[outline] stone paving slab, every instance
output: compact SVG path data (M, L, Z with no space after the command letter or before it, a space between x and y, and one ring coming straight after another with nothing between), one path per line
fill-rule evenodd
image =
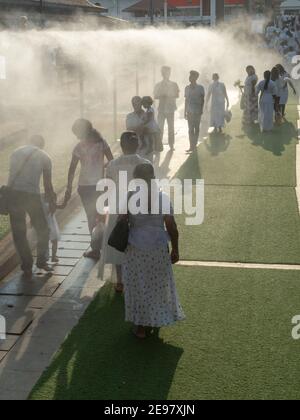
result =
M78 250L58 250L57 255L59 258L63 258L78 259L82 258L84 251Z
M6 320L6 330L8 334L21 335L29 326L32 322L39 310L26 307L21 303L16 305L13 307L1 306L0 312L2 316L4 316Z
M17 342L19 340L19 336L13 335L6 335L6 340L0 340L0 351L2 351L6 352L11 350Z
M36 371L26 371L18 370L20 371L12 370L5 368L5 381L0 379L0 399L6 391L17 392L15 393L21 392L25 392L25 399L30 392L32 388L32 383L35 384L41 375ZM4 370L0 368L0 377Z
M65 277L69 275L73 269L73 267L72 267L57 265L58 266L54 266L53 276L63 276ZM43 273L38 271L35 272L36 276L40 276L41 274L43 277Z
M79 259L65 258L60 258L58 263L51 264L56 267L62 266L71 267L75 267L76 265L79 261Z
M0 364L1 362L8 353L9 352L1 351L0 352Z
M23 277L19 274L16 274L14 278L4 284L0 289L0 295L5 295L28 296L52 296L56 290L63 281L64 277L57 276L45 277L34 277L30 280L21 278Z
M60 242L59 245L59 250L64 250L62 249L71 250L81 250L85 251L89 248L90 244L91 243L81 242L73 242L69 241L71 242Z
M65 234L61 236L61 241L64 242L70 242L85 243L89 244L90 242L90 235L80 235L72 234L74 235L67 234Z

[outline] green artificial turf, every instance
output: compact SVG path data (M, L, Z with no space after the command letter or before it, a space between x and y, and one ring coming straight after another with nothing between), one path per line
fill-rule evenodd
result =
M296 107L288 106L288 121L281 126L276 128L272 134L262 134L257 126L245 131L241 124L242 115L237 106L233 110L234 119L226 128L224 134L211 134L198 149L198 154L192 155L178 172L177 176L182 179L186 178L190 179L203 178L208 185L229 185L296 186L296 155L297 133L296 129L297 111Z
M188 268L178 267L176 271L177 285L181 301L187 317L186 321L160 331L159 338L154 336L143 342L137 341L130 333L130 326L124 323L123 298L114 294L111 285L105 286L67 339L51 365L41 378L31 394L31 399L234 399L300 399L299 361L300 343L291 339L292 318L300 312L299 296L300 292L299 272L288 271L200 268Z
M202 260L240 262L275 263L300 264L300 221L295 190L294 188L253 187L205 186L205 216L203 225L193 226L185 225L186 215L177 216L180 233L181 260Z

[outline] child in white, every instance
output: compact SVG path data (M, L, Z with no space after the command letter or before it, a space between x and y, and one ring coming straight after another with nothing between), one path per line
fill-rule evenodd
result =
M144 138L144 142L146 147L146 155L153 153L153 151L162 151L157 149L157 143L160 136L160 130L158 124L155 119L155 112L153 106L154 100L149 96L147 96L142 99L142 103L143 107L146 111L143 117L145 130Z
M59 258L57 257L58 243L60 239L61 235L60 236L60 231L55 214L51 214L49 207L49 204L45 201L44 197L42 201L43 202L43 206L46 218L48 224L49 230L50 236L49 234L51 245L52 243L52 257L51 262L55 263L59 262Z

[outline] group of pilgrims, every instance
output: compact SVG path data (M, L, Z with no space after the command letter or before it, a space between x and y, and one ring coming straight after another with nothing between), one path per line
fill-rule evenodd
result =
M242 92L241 107L243 111L243 122L245 126L253 125L258 121L260 126L261 132L269 133L273 131L275 125L280 125L285 118L286 114L286 107L289 97L289 87L296 96L296 90L292 80L289 74L281 64L277 64L272 70L265 71L263 80L259 81L255 68L252 66L247 66L247 77L243 86L239 85Z
M145 181L150 191L156 176L156 169L152 162L152 154L161 152L164 148L163 142L164 126L168 123L168 140L171 153L175 151L175 121L176 101L180 93L178 85L170 80L171 72L170 67L162 67L163 80L155 86L154 99L159 101L157 121L153 106L154 100L150 97L133 97L133 112L127 116L127 131L121 135L121 156L115 157L107 142L88 120L80 119L73 124L72 131L78 141L73 151L67 179L67 186L64 202L58 207L52 184L51 159L43 150L46 141L40 136L33 136L29 144L16 150L11 157L8 185L10 189L10 218L14 242L22 263L22 269L26 278L32 276L33 259L26 235L26 214L28 214L37 233L37 267L46 271L54 270L49 264L49 239L52 243L52 263L58 263L57 249L60 235L55 216L56 209L65 208L72 196L76 170L80 167L77 190L87 217L89 230L91 234L91 249L84 256L97 260L101 257L105 264L111 264L116 267L117 279L115 286L116 292L124 293L126 320L134 325L133 334L141 340L158 328L170 325L185 318L176 289L172 265L177 263L180 259L179 235L173 208L167 195L158 190L158 214L147 214L109 215L109 220L103 232L103 221L97 210L97 202L101 194L96 188L100 179L113 180L118 190L119 174L126 171L128 183L135 179ZM245 125L260 124L262 132L269 132L273 129L275 120L278 124L284 116L289 93L289 86L296 92L290 77L283 67L279 64L270 71L266 71L263 80L259 83L254 66L248 66L245 85L239 84L242 94L243 121ZM189 79L190 83L185 90L185 117L189 126L190 153L195 153L199 141L201 119L205 109L210 103L210 125L218 135L224 128L226 119L230 120L230 105L226 87L217 74L213 74L206 97L204 87L198 83L200 73L192 70ZM109 245L109 239L122 218L129 230L127 247L123 253ZM40 181L44 174L45 198L40 195ZM163 208L170 208L166 215Z

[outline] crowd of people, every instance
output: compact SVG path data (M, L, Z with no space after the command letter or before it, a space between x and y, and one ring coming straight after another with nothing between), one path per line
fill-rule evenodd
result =
M134 324L134 334L139 338L146 338L148 328L152 329L168 325L185 318L177 295L172 266L179 261L179 235L171 203L167 215L159 204L159 214L150 214L126 215L129 231L128 246L125 252L121 252L108 245L107 239L114 229L119 219L118 215L110 215L105 235L102 231L101 240L95 240L95 232L102 222L96 204L101 192L96 191L99 179L112 179L118 187L119 174L126 171L128 184L132 179L141 179L149 186L155 178L155 169L153 165L153 155L162 152L165 123L168 123L168 141L171 154L175 149L175 114L180 91L178 84L171 80L171 68L164 66L162 70L162 80L154 87L154 96L136 97L132 99L133 110L126 118L126 130L120 138L122 156L115 158L107 142L88 120L80 119L74 123L72 130L78 142L74 148L68 173L67 186L63 203L59 206L52 184L52 160L44 151L45 139L38 135L33 136L29 144L18 149L11 155L8 185L10 189L9 202L9 211L14 242L21 260L21 265L25 279L33 276L33 258L27 238L26 216L29 215L37 236L37 267L48 272L53 271L53 265L49 264L49 241L52 242L52 263L58 263L57 246L60 236L55 211L66 207L72 196L76 169L81 166L77 190L87 217L89 230L92 238L90 251L84 257L100 260L101 248L106 247L106 262L115 265L117 274L116 292L124 292L125 297L126 319ZM279 64L270 71L265 71L264 80L260 81L253 66L246 67L247 76L244 84L239 84L242 93L243 125L260 124L261 131L272 131L275 122L285 116L285 106L288 100L289 85L296 91L288 74ZM189 75L189 85L184 89L185 103L184 115L188 126L190 147L187 153L195 153L199 142L201 118L206 108L210 107L210 125L216 133L222 133L225 123L231 119L230 105L226 87L218 75L214 73L206 95L204 87L198 83L200 73L194 70ZM45 195L41 195L40 182L43 177ZM153 106L155 99L159 102L157 116Z
M274 21L267 25L266 32L266 41L268 48L276 50L283 58L284 62L287 67L291 65L292 58L296 55L300 55L300 15L279 15Z

